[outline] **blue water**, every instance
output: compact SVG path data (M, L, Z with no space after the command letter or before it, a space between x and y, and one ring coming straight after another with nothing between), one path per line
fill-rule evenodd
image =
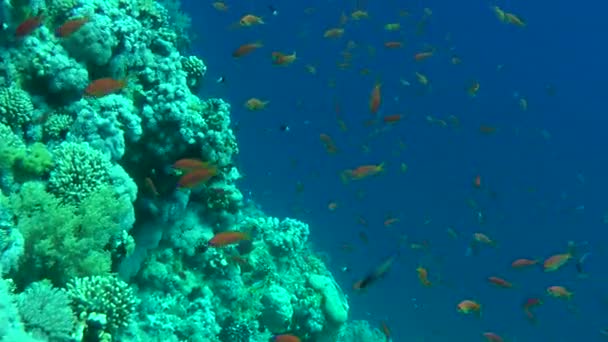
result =
M608 326L608 278L605 274L607 229L602 217L608 210L606 88L608 54L605 42L605 8L593 3L500 1L495 4L525 19L527 26L523 28L499 22L487 2L447 1L415 1L402 6L400 1L359 1L371 17L357 22L348 21L342 39L324 40L323 31L338 25L341 12L349 14L355 9L355 1L274 1L280 15L271 16L266 1L231 1L227 12L214 11L209 2L184 1L184 10L193 16L194 52L205 60L209 69L201 95L229 100L241 150L238 160L245 177L241 185L271 216L292 216L311 224L311 241L317 250L326 253L333 272L349 294L352 318L370 319L375 325L384 320L392 328L394 341L481 341L483 331L494 331L511 341L605 341L599 331ZM584 265L589 278L580 280L572 263L550 275L537 268L516 272L509 268L515 258L543 258L565 251L569 240L590 245L580 248L592 253ZM388 275L364 293L352 293L352 284L398 247L397 240L406 234L409 242L429 241L430 249L422 252L403 245L401 255ZM403 121L370 137L383 123L367 128L362 123L372 117L368 108L369 94L376 80L382 83L383 103L378 116L399 113L408 115ZM343 169L386 162L386 173L344 185L338 175ZM465 256L473 232L483 232L499 243L497 248L482 248L477 255ZM534 326L525 319L521 304L526 297L541 297L545 303L535 311L539 322ZM457 313L456 304L463 299L475 299L483 305L481 318ZM271 66L271 51L297 52L298 60L288 67ZM349 39L357 43L351 69L339 70L336 65ZM571 302L546 297L545 288L551 285L564 285L575 293ZM267 24L250 28L230 29L246 13L261 15ZM236 61L230 54L240 45L260 40L264 47ZM443 119L455 114L461 126L444 128L427 124L425 115ZM249 112L242 105L251 96L271 101L265 111ZM487 284L486 277L493 275L504 277L515 284L515 289L497 289ZM434 286L424 289L417 280L415 269L420 265L428 267ZM335 155L328 155L319 140L319 133L330 134L340 151ZM416 64L412 56L429 45L436 48L435 56ZM423 34L414 33L426 7L433 10ZM399 50L385 50L383 43L389 40L403 40L406 46ZM416 84L414 71L429 76L431 87ZM402 32L385 32L382 26L390 22L401 22ZM474 99L465 90L476 79L481 87ZM480 124L495 126L498 131L488 136L479 132ZM349 130L341 131L336 120L335 103ZM389 214L401 220L388 229L382 223ZM450 225L460 234L455 241L445 232ZM520 96L528 100L528 110L522 111L518 103ZM317 67L317 75L310 75L304 68L308 63ZM462 65L452 65L449 58L454 54L462 58ZM474 176L481 175L482 189L472 187ZM367 245L358 238L362 230L370 237ZM360 215L370 223L367 228L356 223ZM339 204L333 213L326 208L331 200ZM401 8L412 13L407 17L398 17ZM220 75L227 79L222 85L213 82ZM354 246L352 253L342 249L344 243ZM400 172L400 163L408 164L408 172ZM282 124L290 125L288 133L279 129ZM360 75L362 68L370 69L370 75ZM476 202L477 209L467 205L468 199ZM410 81L410 86L401 85L400 78ZM305 8L315 8L312 14L305 14Z

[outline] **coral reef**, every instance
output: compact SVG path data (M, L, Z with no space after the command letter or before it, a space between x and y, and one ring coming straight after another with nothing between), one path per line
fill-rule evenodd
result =
M349 309L347 298L322 260L309 245L310 226L296 219L270 217L246 203L236 181L242 176L234 160L240 149L231 127L230 104L219 98L205 98L200 86L208 69L202 59L187 53L189 17L179 10L179 1L125 0L49 0L0 3L8 27L0 37L0 142L0 326L0 341L182 341L225 342L268 341L274 334L291 332L305 341L375 341L377 331L348 321ZM176 186L182 170L170 167L182 159L197 160L218 170L211 178L185 189ZM242 238L219 246L211 240L223 234ZM27 32L16 33L17 26L27 20L41 20L40 25L30 25ZM56 30L67 22L69 30Z

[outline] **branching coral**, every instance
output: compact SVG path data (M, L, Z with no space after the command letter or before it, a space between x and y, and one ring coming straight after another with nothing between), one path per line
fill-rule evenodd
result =
M79 202L85 198L90 194L105 184L109 184L109 170L111 165L107 157L98 150L91 148L88 143L76 143L64 142L57 147L53 152L55 165L51 172L49 182L49 187L50 191L66 201L71 202Z
M17 219L17 227L23 234L25 241L25 254L23 258L24 266L28 267L28 272L24 274L17 274L23 282L34 279L48 278L59 284L63 284L69 277L106 274L111 270L111 253L105 249L111 238L130 228L124 226L124 219L130 215L131 205L127 200L118 199L111 188L103 187L92 193L77 207L62 203L59 199L45 191L44 184L36 182L27 182L22 186L21 191L10 197L11 205Z
M7 124L19 126L29 121L31 117L31 114L34 108L30 97L28 93L21 89L14 86L12 87L6 87L0 88L0 121Z
M132 321L134 312L139 304L139 300L136 296L134 291L128 284L114 276L91 276L93 277L76 278L67 283L68 294L72 301L76 313L78 317L87 317L92 314L100 314L105 316L108 331L112 334L128 326Z
M17 307L27 331L33 335L42 338L52 341L67 341L74 325L74 319L72 310L70 306L70 301L65 291L53 287L47 282L42 281L31 284L23 293L19 294L17 302Z

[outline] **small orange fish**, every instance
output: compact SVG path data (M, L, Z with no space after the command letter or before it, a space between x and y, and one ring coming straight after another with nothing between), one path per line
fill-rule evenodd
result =
M217 175L217 168L214 166L210 166L205 168L197 169L190 171L181 176L178 182L178 188L194 189L200 186L205 183L216 175Z
M89 84L85 90L85 94L89 96L96 97L102 97L109 94L117 92L124 88L126 86L126 82L121 80L117 80L108 77L95 80Z
M265 109L269 102L270 101L264 101L257 98L250 98L245 102L245 106L248 110L253 111L259 111Z
M481 188L481 177L482 176L478 175L474 178L473 185L476 188Z
M20 38L26 36L30 34L35 30L42 25L43 17L42 15L38 15L40 16L31 17L27 19L17 26L16 30L15 31L15 37Z
M536 317L533 312L532 309L543 304L543 302L538 298L533 298L527 298L524 302L522 306L527 319L532 323L536 323Z
M480 243L485 245L496 246L496 242L491 239L486 235L478 232L473 234L473 238L475 242Z
M419 266L416 270L418 277L418 278L420 282L423 286L428 287L432 286L432 284L429 280L428 277L428 273L427 269Z
M505 22L512 24L519 27L525 27L526 25L526 23L520 18L516 15L512 13L505 12L504 14Z
M353 180L357 180L376 175L384 171L384 163L377 165L363 165L351 170L347 170L343 171L341 176L343 181Z
M485 135L490 135L496 133L497 129L496 127L482 124L479 128L480 133L487 134Z
M481 305L475 301L471 300L462 300L457 306L457 311L463 314L472 314L481 315Z
M487 278L490 283L498 287L505 288L511 288L513 287L512 283L509 282L502 278L494 276L492 276Z
M215 247L222 247L237 244L245 240L249 240L250 238L249 234L242 232L232 231L227 232L223 232L215 234L213 238L209 240L208 245Z
M521 259L517 259L512 262L511 267L515 269L520 269L539 264L539 260L534 260L530 259L520 258Z
M242 27L249 27L262 24L265 24L262 18L258 16L250 14L245 14L239 21L239 25Z
M159 197L159 194L155 185L153 181L150 177L146 177L144 181L145 183L145 188L155 197Z
M351 19L356 20L366 19L370 17L369 16L367 12L362 10L357 10L351 13Z
M344 33L344 29L342 28L331 28L327 30L324 33L323 37L326 38L340 38L342 37Z
M82 18L72 19L67 21L62 25L60 27L56 29L56 35L60 37L67 37L77 31L83 26L91 20L87 17Z
M377 82L374 86L370 95L369 108L371 113L376 115L378 111L381 104L381 84Z
M204 162L198 159L189 158L185 158L177 161L172 165L172 168L177 170L184 171L191 171L197 169L205 168L209 166L209 162Z
M338 207L338 203L334 201L331 201L328 205L328 210L333 211L335 211Z
M548 295L557 298L570 300L572 298L573 294L573 293L564 287L562 286L549 286L546 291Z
M384 47L388 49L394 49L401 48L403 47L403 43L399 41L388 41L384 43Z
M431 51L427 52L423 52L417 53L414 55L414 60L418 62L423 61L433 56L433 52Z
M386 322L382 321L381 324L382 331L386 339L386 341L392 341L391 334L391 332Z
M394 224L400 221L398 220L400 219L393 217L388 217L383 223L385 227L390 227Z
M223 2L221 1L217 1L212 3L212 7L217 10L220 11L224 12L228 11L229 7Z
M564 253L562 254L558 254L551 256L544 261L543 264L543 268L545 272L551 272L556 271L563 266L571 259L573 258L572 254L568 253Z
M480 88L480 84L478 81L474 81L472 85L469 87L467 91L468 93L471 97L475 97L477 94Z
M338 150L332 138L328 135L324 133L320 133L320 139L323 144L328 154L333 154L337 153Z
M232 56L236 58L238 58L249 54L254 51L263 46L264 45L260 42L256 42L252 43L244 44L233 51Z
M487 342L504 342L504 339L500 336L497 334L493 332L485 332L481 335L486 339Z
M272 341L275 342L301 342L301 339L298 337L294 335L290 334L283 334L279 335L276 335L272 337Z
M271 53L272 60L272 64L275 65L279 65L284 66L292 64L296 59L296 52L291 53L293 54L288 55L281 52L276 51Z
M383 118L383 122L387 124L394 124L400 121L402 121L401 120L403 116L400 114L395 114L391 115L388 115L384 117Z

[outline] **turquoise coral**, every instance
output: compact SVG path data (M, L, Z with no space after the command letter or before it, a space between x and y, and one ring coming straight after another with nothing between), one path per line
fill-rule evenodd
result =
M105 316L103 321L106 323L107 327L105 327L110 334L114 334L119 331L126 328L131 322L134 317L135 311L140 301L136 296L134 290L125 282L114 276L93 276L91 277L74 278L67 284L68 294L73 304L77 316L84 319L96 314Z
M10 87L4 87L0 88L0 121L4 123L19 126L29 121L34 109L33 104L29 95L27 92L15 86Z
M110 182L110 176L109 174L111 165L108 158L101 152L93 148L87 143L78 143L64 142L57 147L53 152L54 160L54 167L51 172L49 180L49 188L52 193L67 201L78 202L84 199L91 193Z

